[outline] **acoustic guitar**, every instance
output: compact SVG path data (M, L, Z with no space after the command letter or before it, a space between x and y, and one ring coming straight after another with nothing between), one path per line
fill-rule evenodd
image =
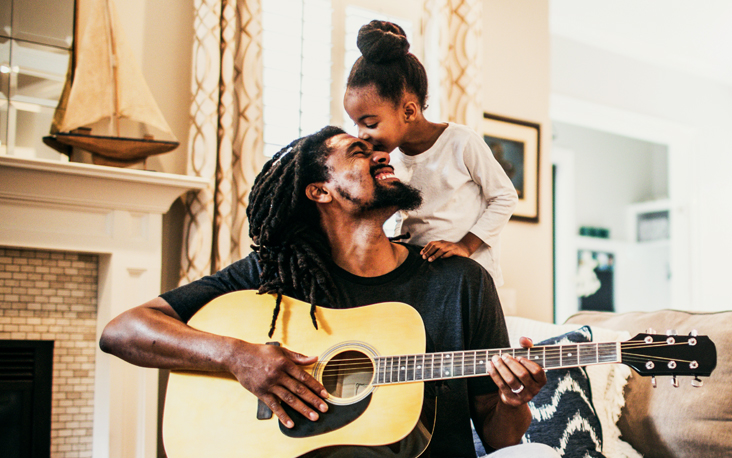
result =
M716 365L716 347L707 336L675 336L640 334L625 342L583 343L508 349L494 349L425 353L425 330L419 313L409 305L393 302L348 309L316 308L319 330L314 329L309 314L311 305L283 296L277 328L272 338L268 337L274 302L274 295L259 295L254 291L240 291L221 296L203 307L189 322L190 326L211 333L233 337L253 343L275 343L306 355L319 355L318 363L304 368L329 390L329 410L315 423L285 406L296 425L291 430L282 426L276 416L230 374L205 372L172 371L169 378L164 410L163 437L169 458L234 457L287 458L341 450L346 446L378 447L392 444L390 450L402 449L404 456L419 456L429 443L435 412L423 407L424 382L487 375L486 363L495 355L507 354L532 360L547 370L610 363L624 363L642 375L698 376L709 376Z

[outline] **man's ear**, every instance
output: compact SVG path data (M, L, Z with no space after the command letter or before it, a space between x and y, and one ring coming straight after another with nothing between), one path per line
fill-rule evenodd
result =
M324 183L312 183L307 186L305 191L307 198L317 203L326 203L331 201L332 197L331 195L324 185Z

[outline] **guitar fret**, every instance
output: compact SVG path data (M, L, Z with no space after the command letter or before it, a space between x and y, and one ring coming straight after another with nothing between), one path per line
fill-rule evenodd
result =
M406 380L409 381L414 381L414 369L416 365L415 362L415 356L408 356L407 359Z
M529 359L529 349L521 348L517 349L513 349L513 358L517 358L521 357Z
M386 361L387 357L381 357L380 359L379 357L378 370L379 368L378 380L380 384L385 384L386 382L386 374L385 376L386 370Z
M407 380L406 379L405 367L406 365L406 357L404 356L400 356L399 358L398 371L397 373L398 381L402 382Z
M468 352L463 352L463 374L467 376L468 375L475 375L475 351Z
M597 348L597 344L585 344L579 346L579 356L578 365L585 365L597 363L598 352Z
M414 380L423 380L423 369L424 365L425 355L418 355L415 360Z
M376 358L374 384L379 385L488 375L488 363L493 357L508 354L515 358L524 358L538 364L546 370L567 367L587 366L596 364L621 362L618 342L608 342L606 343L590 343L555 345L526 348L483 350L472 350L412 355L388 356Z
M440 379L448 376L451 375L452 371L450 355L447 353L443 353L441 358L442 362L440 375Z

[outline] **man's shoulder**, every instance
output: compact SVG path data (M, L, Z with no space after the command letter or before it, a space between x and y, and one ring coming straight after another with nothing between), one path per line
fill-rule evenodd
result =
M422 259L420 252L423 247L418 245L403 243L410 251L410 257L415 256L420 263L420 267L428 268L431 272L442 274L456 274L465 275L469 274L478 276L483 275L491 276L480 263L470 258L458 256L454 256L447 258L442 258L432 262L427 261Z

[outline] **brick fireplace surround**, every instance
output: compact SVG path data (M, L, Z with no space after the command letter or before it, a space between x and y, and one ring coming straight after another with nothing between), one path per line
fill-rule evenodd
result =
M0 340L55 340L53 373L51 455L55 458L139 458L157 456L158 371L136 367L100 352L97 343L101 329L113 316L160 293L161 276L162 216L178 196L189 190L202 189L208 183L199 178L136 170L0 156Z
M51 430L51 455L55 458L83 458L92 456L92 445L94 402L94 381L96 346L98 266L98 257L94 255L0 247L0 340L54 340Z

